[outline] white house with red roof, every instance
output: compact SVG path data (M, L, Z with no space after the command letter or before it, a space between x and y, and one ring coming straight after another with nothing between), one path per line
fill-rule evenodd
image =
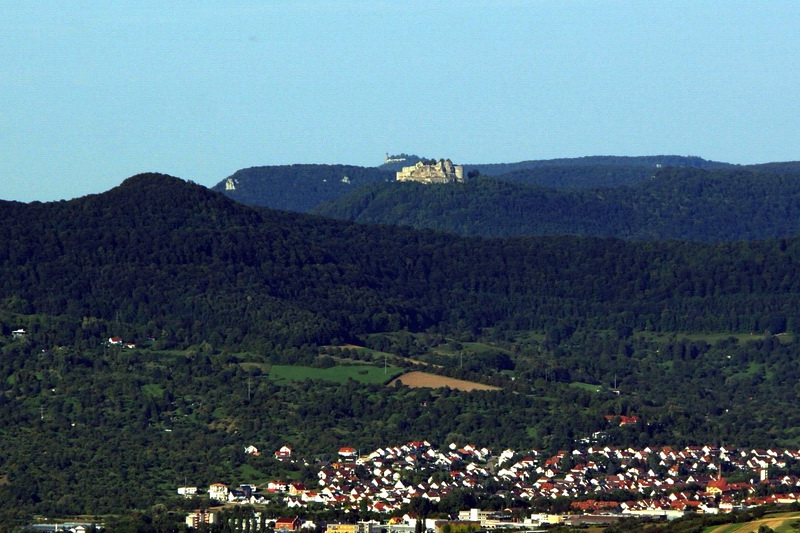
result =
M292 448L288 446L284 445L278 450L273 454L277 460L290 460L292 456Z
M339 457L343 460L347 461L351 461L356 459L358 454L355 448L349 447L341 447L338 452Z

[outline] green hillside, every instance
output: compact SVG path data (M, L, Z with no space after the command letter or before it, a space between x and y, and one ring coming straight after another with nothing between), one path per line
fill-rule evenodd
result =
M165 175L137 175L108 192L65 202L0 205L0 464L0 523L41 515L120 513L164 504L171 510L204 504L173 497L176 486L246 483L264 479L315 479L312 468L290 470L269 456L283 444L313 461L329 458L341 445L370 449L417 439L555 451L597 434L609 445L718 444L767 447L800 445L798 402L800 298L800 240L796 238L738 243L629 242L608 238L559 237L487 239L385 226L371 226L246 206L200 186ZM449 390L388 387L382 381L394 368L417 369L498 386L500 391L464 393ZM605 415L636 414L640 422L622 428L608 425ZM266 451L260 458L243 454L244 447L253 444Z
M738 169L711 170L672 168L649 171L646 179L636 179L636 167L627 169L630 185L602 188L548 188L530 184L538 171L522 171L493 178L482 177L459 184L428 186L411 183L385 183L368 186L318 208L313 212L326 216L365 223L395 224L487 237L550 235L610 236L627 239L652 240L732 241L786 237L800 234L800 174L772 174ZM557 167L542 169L541 181L549 183L587 178L587 174L565 174ZM597 181L599 175L592 169L590 178Z

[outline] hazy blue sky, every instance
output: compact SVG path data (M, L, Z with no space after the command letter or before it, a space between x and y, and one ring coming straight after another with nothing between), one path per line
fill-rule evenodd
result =
M364 0L224 2L182 1L0 1L0 198L28 201L70 198L105 191L137 172L159 171L211 186L242 167L295 163L380 164L386 152L450 158L459 163L486 163L594 155L691 155L737 163L797 160L800 135L800 1L506 1Z

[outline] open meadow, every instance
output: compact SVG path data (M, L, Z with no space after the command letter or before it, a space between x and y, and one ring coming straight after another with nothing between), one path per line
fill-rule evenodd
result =
M396 367L381 367L364 365L336 366L329 368L318 368L305 366L285 365L273 365L268 373L271 380L282 383L312 379L318 379L342 383L350 379L367 384L379 384L387 382L403 370Z

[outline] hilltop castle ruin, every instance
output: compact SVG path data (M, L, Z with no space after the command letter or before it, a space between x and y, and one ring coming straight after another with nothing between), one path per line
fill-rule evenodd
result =
M448 159L440 159L439 161L428 163L421 161L417 162L414 166L403 167L402 170L397 172L396 177L397 181L414 181L427 184L436 183L445 183L464 182L463 170L463 166L459 165L453 165L452 161Z

